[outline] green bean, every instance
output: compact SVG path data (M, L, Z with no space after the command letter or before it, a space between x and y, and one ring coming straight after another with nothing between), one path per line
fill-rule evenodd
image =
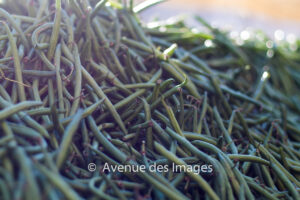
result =
M55 76L55 71L46 71L30 70L23 70L21 71L24 76L28 76L43 77L50 77ZM11 73L15 73L15 70L14 69L6 68L4 70L9 72ZM60 73L63 71L58 71L58 73Z
M73 115L76 111L78 109L81 97L81 93L82 87L81 89L82 75L81 68L82 68L77 47L78 46L74 46L74 51L75 69L75 77L76 83L75 81L74 96L73 103L71 107L70 114L71 115Z
M214 115L219 126L222 131L227 143L229 146L233 154L237 154L238 152L237 148L231 138L230 135L225 127L223 123L220 115L216 107L213 108Z
M50 28L53 27L54 24L52 23L45 23L38 27L34 30L31 36L31 41L33 45L33 47L39 49L43 49L43 48L45 44L41 43L38 42L38 37L40 33L41 35L41 32L45 31Z
M123 83L104 65L97 65L92 59L91 62L90 62L92 67L97 70L101 72L102 74L106 74L106 77L113 82L113 85L115 85L121 89L123 91L127 93L125 94L132 94L132 92L125 88Z
M200 98L200 95L199 95L195 86L189 79L186 75L184 75L183 71L179 70L179 68L176 68L173 64L173 66L167 63L163 62L162 65L163 69L174 76L174 78L181 82L183 82L185 78L184 76L186 76L187 82L186 87L193 96L197 98Z
M280 168L276 166L276 164L271 163L271 167L275 172L276 174L279 178L285 185L293 197L294 199L298 199L300 198L299 195L298 191L296 190L294 186L286 176L284 176L284 174L280 169Z
M25 93L23 80L21 72L21 66L18 53L17 51L17 47L14 39L8 26L5 22L2 22L5 28L9 38L10 46L11 46L14 60L15 71L15 75L17 80L18 86L18 93L20 101L24 101L26 100L26 96ZM1 11L2 11L1 7L0 10Z
M90 19L92 20L100 9L104 6L107 1L108 0L102 0L100 1L96 4L94 9L92 11L90 15Z
M61 46L59 43L56 48L54 59L55 60L56 74L56 84L58 92L58 99L59 109L64 110L63 95L63 91L62 86L63 88L61 77L59 72L61 67L60 64L61 50ZM59 118L63 118L63 114L60 114Z
M51 106L55 104L55 95L53 81L52 79L48 79L48 99L49 103L48 101L49 106Z
M196 174L193 172L187 172L189 171L185 172L193 179L197 182L202 189L207 192L209 196L213 199L219 199L219 198L215 193L210 186L201 176ZM157 151L158 151L170 160L177 164L178 165L185 165L186 167L186 163L180 159L175 155L169 151L165 149L162 145L156 142L154 142L154 146Z
M39 80L37 79L36 78L33 82L33 95L35 100L37 101L41 101L41 100L38 89ZM47 123L49 123L50 120L48 116L42 116L43 120Z
M122 108L122 107L126 105L131 101L135 99L139 96L146 92L146 90L144 89L140 89L140 90L136 92L124 99L118 102L118 103L114 105L116 109ZM161 75L162 74L162 70L158 70L148 82L148 83L152 83L156 81ZM130 118L125 121L125 123L130 120L138 114L143 107L141 106L137 108L135 113L134 114L130 116ZM98 122L98 119L97 120Z
M6 136L1 138L0 141L0 146L2 146L13 139L13 136L9 135Z
M110 187L112 187L113 191L115 192L118 197L118 198L123 200L127 199L119 190L114 182L113 182L104 174L103 173L103 177L106 182L107 182Z
M82 119L85 118L90 115L97 109L100 104L104 102L104 98L103 98L92 105L84 109L84 110L82 114ZM70 116L61 120L61 124L65 126L66 125L71 122L71 121L73 117L74 116ZM47 128L45 129L49 130L53 130L53 124L51 124L45 127Z
M117 198L112 197L106 194L97 188L96 188L95 184L96 186L96 182L102 180L102 178L100 177L94 177L94 179L93 177L89 183L89 187L92 191L95 194L100 198L104 198L110 200L117 200Z
M134 156L138 158L139 159L143 156L131 146L130 146L122 141L121 141L117 139L111 139L111 143L116 146L120 148L120 149L124 149L128 150L129 154L132 156Z
M207 92L205 92L204 97L202 108L202 110L200 116L199 122L197 128L197 132L200 133L202 132L202 126L203 122L207 109L208 105L207 107L208 103L207 105Z
M5 119L9 117L14 114L26 109L42 105L42 103L41 102L33 101L25 101L15 105L12 105L0 111L0 121Z
M55 15L53 28L50 40L50 45L48 50L47 57L50 60L52 60L53 55L54 57L55 48L56 50L56 45L58 41L58 37L60 28L61 18L61 0L56 0L55 6L56 10Z
M37 116L46 115L50 115L51 113L51 109L49 108L41 108L37 109L32 109L24 112L30 116ZM63 110L58 110L58 113L64 113L67 111Z
M36 17L36 19L40 19L42 16L43 12L45 12L45 10L48 4L49 4L48 0L44 1L43 1L40 6L40 7L37 12Z
M73 27L71 23L70 19L68 15L64 9L61 10L62 16L63 22L64 20L67 26L68 37L68 41L67 43L69 48L71 48L74 41L74 36Z
M244 183L245 191L245 195L250 199L254 199L253 194L251 193L249 188L243 177L241 177L240 171L239 171L234 167L232 168L233 165L229 158L220 150L214 146L208 143L200 141L196 141L191 144L193 144L197 146L205 147L207 149L217 154L221 160L222 166L223 164L226 170L229 177L230 176L231 181L235 181L234 187L237 193L238 192L239 194L239 189L240 187L238 181L237 183L237 178L243 185Z
M101 25L97 19L98 18L92 20L92 24L94 27L96 33L98 37L98 40L100 40L99 42L105 43L104 44L104 46L107 47L108 45L107 39L104 33L103 32Z
M11 198L9 193L8 192L8 188L4 181L1 179L0 180L0 185L1 195L2 193L1 197L5 200L9 200Z
M279 168L287 177L289 179L295 184L299 187L300 184L298 180L293 176L278 162L274 156L272 156L270 152L261 145L257 145L259 146L257 147L260 151L266 158L270 160L270 162L274 163L277 167L276 169Z
M41 172L49 181L52 184L58 188L59 188L63 195L68 199L72 199L77 200L75 199L80 199L80 198L70 186L57 174L51 171L50 171L45 167L39 164L38 163L37 167Z
M131 57L130 53L127 49L126 62L127 60L127 65L129 68L130 72L134 78L136 82L136 83L140 83L142 82L138 74L137 73L136 69L134 67Z
M122 163L123 163L127 160L125 154L120 151L105 138L97 129L95 123L94 125L94 120L90 117L88 117L89 119L90 124L97 140L108 150ZM165 187L159 182L146 173L138 173L139 176L151 182L155 187L160 188L160 190L173 199L187 199L180 194L180 193L170 190L170 188Z
M124 124L123 123L120 117L115 108L110 101L103 92L102 90L91 76L82 66L81 68L82 76L86 79L93 88L94 89L96 94L101 98L103 98L105 99L104 102L120 127L123 132L127 134L127 131Z
M267 185L268 184L272 189L276 189L276 187L271 176L270 172L268 171L268 167L264 165L261 165L261 167L263 174L264 179Z
M26 181L28 185L28 196L33 199L40 199L41 195L38 189L38 186L36 181L34 178L31 168L32 168L32 164L24 151L21 147L16 147L16 148L13 153L14 157L19 164L20 167L26 178Z
M236 91L224 85L221 85L220 87L223 91L228 93L234 96L239 99L244 100L259 106L262 106L262 103L253 98L250 97L238 91Z
M172 108L165 103L164 99L162 99L163 106L164 106L166 110L171 123L174 129L179 135L183 136L182 130L181 129L179 125L177 120L176 119L174 114Z
M27 50L29 48L29 44L23 32L20 27L19 27L15 21L7 11L6 11L2 8L0 8L0 15L8 20L8 21L14 28L18 33L19 34L24 45ZM10 37L9 35L8 33L8 37ZM6 24L5 22L4 25Z
M254 156L250 155L246 155L234 154L228 154L228 157L233 160L246 161L260 163L266 165L270 165L270 162L259 157Z
M51 107L51 115L54 127L55 130L61 135L65 134L64 133L64 128L60 122L60 120L57 110L56 105L53 104Z
M146 35L142 29L138 24L136 18L133 17L135 16L130 15L129 16L127 12L125 13L128 19L132 26L132 27L135 31L137 35L143 42L144 43L148 45L149 45L150 48L154 48L153 44L152 43Z
M182 137L173 133L175 132L171 130L172 129L167 128L167 132L172 136L170 137L176 138L179 143L189 150L198 157L203 160L213 165L215 169L221 173L218 177L220 183L225 184L226 179L224 175L225 175L225 173L223 169L221 168L219 163L215 160L206 155L204 152L202 152L193 146L189 141ZM225 188L223 188L221 193L224 194L225 194Z
M146 142L147 146L151 151L153 148L153 137L152 128L150 125L147 129L146 134L147 139ZM151 113L150 106L145 99L142 99L144 105L145 115L145 120L151 120Z
M6 57L8 58L4 58L0 59L0 62L1 64L12 60L14 58L12 57Z
M165 99L173 94L179 90L187 84L187 78L185 78L182 82L166 92L166 93L163 94L151 104L151 108L152 110L157 107L162 99Z
M279 199L277 198L266 190L262 189L261 186L257 185L254 181L249 181L251 180L247 178L247 183L248 181L249 186L253 188L259 192L268 199Z
M253 95L253 98L256 100L258 100L260 97L264 88L264 86L268 80L269 76L267 71L264 71L258 85L257 86L257 87ZM246 108L247 110L245 111L249 112L252 108L253 110L253 105L251 105Z
M211 144L216 145L217 145L217 143L215 139L216 138L205 136L206 135L190 132L185 132L187 131L183 132L185 138L189 140L202 140Z
M118 149L104 137L104 135L98 130L94 120L93 120L91 116L88 116L88 122L91 127L93 133L96 138L104 147L105 148L111 152L115 158L122 163L124 163L126 161L126 157L124 153L120 152L119 149Z
M126 81L128 80L127 74L126 74L124 69L121 64L119 59L114 51L110 48L106 48L108 54L111 58L117 69L115 70L119 70L116 72L120 73L121 78Z
M144 1L144 2L139 4L133 8L133 12L138 13L139 13L148 8L157 4L164 2L164 0L146 0L148 1Z

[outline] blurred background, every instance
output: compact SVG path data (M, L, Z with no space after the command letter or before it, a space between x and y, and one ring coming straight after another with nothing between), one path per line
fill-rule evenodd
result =
M144 22L150 21L156 18L163 20L171 17L180 15L185 16L188 24L193 27L199 26L193 18L193 16L197 15L203 18L213 25L213 26L228 30L232 30L240 32L246 29L259 30L263 31L273 38L278 34L283 39L289 35L300 37L300 0L165 0L167 1L144 11L140 15ZM134 0L136 4L146 0ZM9 0L0 0L0 4L6 1L11 1ZM113 0L116 1L130 1L128 0ZM34 1L44 1L42 0L31 0Z
M197 26L196 22L193 20L193 16L198 15L205 19L216 27L220 27L224 29L239 31L249 28L256 30L262 30L267 33L270 37L274 37L275 34L285 37L292 34L298 37L300 36L300 0L167 0L167 1L149 9L140 14L142 18L147 21L154 19L152 18L166 19L175 15L183 15L187 17L188 24L192 26Z

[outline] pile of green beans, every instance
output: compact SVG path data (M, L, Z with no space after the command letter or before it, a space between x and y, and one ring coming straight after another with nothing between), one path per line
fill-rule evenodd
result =
M261 32L251 32L250 38L242 38L212 27L202 19L197 17L202 31L188 28L182 19L155 21L145 25L138 17L138 13L164 0L149 0L137 5L133 1L101 0L5 0L0 7L0 199L54 199L180 199L249 199L300 199L300 58L300 41L273 41ZM147 170L128 173L101 170L107 163L111 166L129 165L139 167L144 165ZM212 165L213 173L190 171L171 171L173 164L184 166ZM162 172L149 170L153 164L168 166L170 170ZM94 168L89 168L90 164L95 164Z

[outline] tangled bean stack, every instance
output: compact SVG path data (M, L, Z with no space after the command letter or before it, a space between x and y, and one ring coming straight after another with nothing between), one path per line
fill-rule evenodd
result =
M131 1L127 3L108 0L39 0L8 0L0 7L0 74L0 199L204 199L300 199L300 143L299 104L300 66L298 41L291 42L281 41L276 43L260 32L251 33L249 38L229 38L228 34L212 27L201 19L197 18L205 30L200 32L187 28L180 18L170 21L155 21L145 25L140 22L136 14L162 0L147 1L136 6ZM153 165L171 165L189 166L212 165L213 173L197 173L193 171L171 171L159 172L148 170ZM146 166L146 172L124 173L101 170L106 163L112 166Z

